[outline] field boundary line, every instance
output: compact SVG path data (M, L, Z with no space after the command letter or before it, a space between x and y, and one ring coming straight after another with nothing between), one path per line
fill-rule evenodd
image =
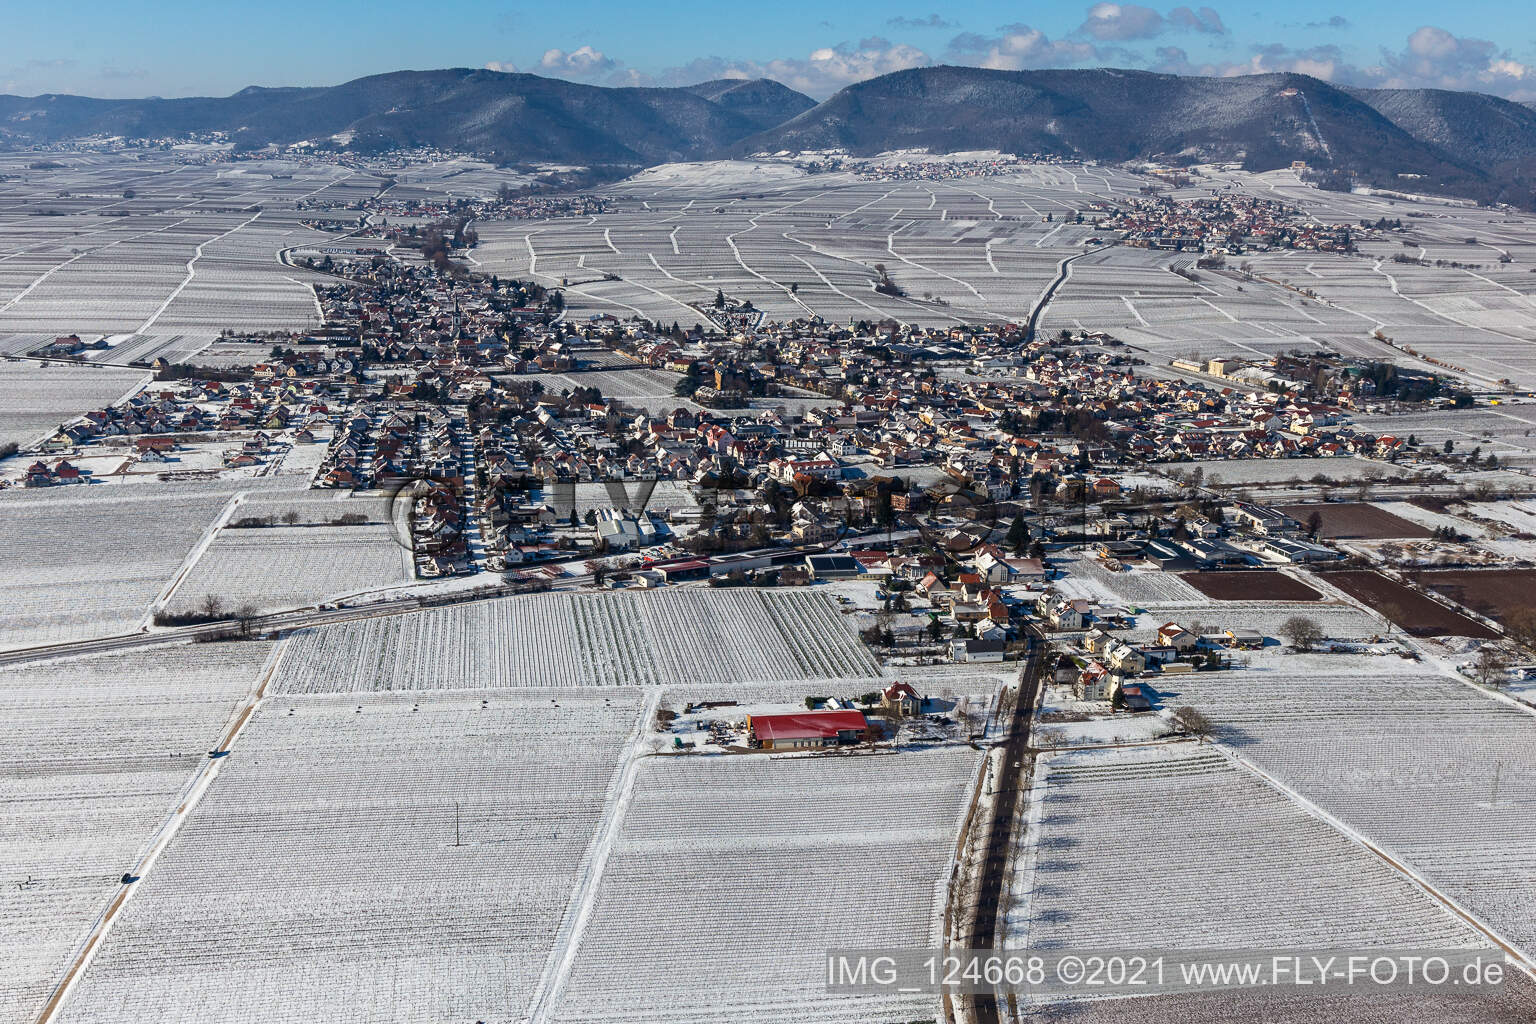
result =
M229 521L235 510L242 502L248 492L238 490L225 504L219 515L209 524L160 593L150 605L137 626L140 631L148 629L156 613L166 607L177 589L186 579L210 547L218 534Z
M649 686L640 707L635 727L625 747L618 773L598 827L594 834L575 890L524 1019L531 1022L545 1021L557 1009L578 953L585 928L594 912L602 880L625 814L632 800L641 762L645 758L644 743L650 722L661 702L664 686Z
M1218 741L1211 745L1241 770L1257 778L1299 807L1376 857L1508 956L1519 970L1536 979L1536 960L1460 904L1362 833L1293 788L1234 752Z
M258 210L251 218L199 244L195 249L194 255L186 262L186 275L155 312L133 333L140 334L147 334L151 328L165 311L195 277L195 264L202 258L204 247L213 242L218 241L244 228L260 217L263 211Z
M275 644L260 672L257 683L228 729L194 775L184 797L151 837L149 846L129 874L133 881L119 884L119 890L102 915L98 918L81 949L37 1018L37 1024L49 1024L95 956L115 919L159 857L172 841L219 773L224 757L210 756L215 752L226 755L254 712L264 700L265 692L287 647L285 641Z

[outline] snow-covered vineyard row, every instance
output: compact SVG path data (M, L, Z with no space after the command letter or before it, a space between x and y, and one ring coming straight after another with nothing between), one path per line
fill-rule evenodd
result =
M196 612L210 596L218 599L227 611L249 606L262 613L310 605L347 594L383 588L414 580L409 554L396 540L389 525L379 523L366 525L313 527L299 525L223 530L197 561L185 580L181 582L167 608L174 613ZM327 502L338 516L348 506Z
M1526 951L1536 944L1536 757L1536 715L1419 667L1376 659L1341 655L1279 658L1271 671L1181 677L1176 700L1204 709L1239 755L1379 844Z
M1127 634L1139 640L1149 639L1161 624L1171 620L1186 623L1198 622L1205 632L1217 632L1230 628L1255 630L1276 638L1280 625L1293 616L1302 616L1319 624L1325 635L1338 639L1359 639L1383 635L1390 627L1385 619L1347 604L1331 602L1245 601L1212 601L1202 606L1149 604L1147 615L1138 619L1138 628Z
M342 202L374 192L378 179L350 171L291 164L268 173L228 173L166 164L147 173L144 164L92 169L72 164L51 177L60 190L48 200L49 217L18 216L35 211L36 198L0 195L0 214L11 214L0 248L0 332L107 334L214 334L223 329L307 328L319 321L309 281L317 279L305 270L283 266L274 258L282 247L323 242L330 236L303 226L297 200L323 191Z
M140 625L155 600L237 492L272 496L302 485L293 479L268 478L185 483L158 483L152 487L107 486L36 489L11 488L0 495L0 540L25 573L9 583L5 601L0 606L0 650L131 632Z
M400 1020L517 1021L542 973L615 775L618 752L638 723L638 692L592 689L551 702L546 693L318 696L269 699L243 732L236 752L114 925L89 972L58 1018L69 1024L90 1022L262 1020L263 1024Z
M828 998L819 985L825 947L935 947L949 860L980 757L968 747L947 747L882 758L649 758L644 763L554 1021L617 1024L712 1022L726 1019L771 1022L888 1021L932 1018L936 1009L931 996Z
M57 427L86 412L116 401L148 379L148 374L138 370L123 370L100 367L77 367L58 364L45 366L30 362L0 362L0 444L13 443L25 447L37 441Z
M1209 746L1182 745L1177 748L1074 752L1047 757L1031 815L1032 862L1016 875L1008 927L1009 944L1017 948L1161 947L1191 949L1289 947L1469 947L1487 944L1475 932L1375 856ZM1135 886L1104 886L1101 874L1109 864L1141 865Z
M0 832L6 836L0 890L0 1022L34 1021L97 918L180 802L247 694L254 690L272 644L244 643L219 647L177 646L142 652L68 660L0 670Z
M1173 573L1150 570L1129 569L1117 572L1109 571L1097 558L1086 557L1061 562L1064 576L1053 583L1062 594L1117 605L1140 606L1154 603L1164 607L1192 606L1201 607L1211 604L1211 599Z
M156 488L76 488L67 496L51 494L43 497L15 489L0 500L0 537L25 574L9 582L0 618L0 650L131 631L199 538L229 501L229 493L188 494Z
M319 627L297 634L284 660L277 686L284 693L540 686L548 687L696 683L726 684L754 680L878 677L880 669L833 605L818 594L732 590L678 589L650 593L531 595Z

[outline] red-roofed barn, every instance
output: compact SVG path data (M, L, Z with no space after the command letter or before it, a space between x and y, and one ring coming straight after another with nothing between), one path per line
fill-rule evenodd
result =
M747 724L752 746L774 751L809 749L857 742L868 724L863 713L852 710L836 710L770 715L748 716Z

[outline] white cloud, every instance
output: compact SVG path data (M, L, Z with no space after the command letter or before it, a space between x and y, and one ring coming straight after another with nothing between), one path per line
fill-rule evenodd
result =
M1167 27L1163 16L1154 9L1136 4L1124 4L1109 2L1099 2L1088 8L1087 17L1077 31L1099 40L1112 41L1121 41L1152 38L1162 33Z
M491 61L484 64L484 69L490 71L506 73L516 73L518 69L515 64L510 62L498 61Z
M584 45L570 52L555 48L548 49L542 56L538 67L541 72L558 77L581 79L591 79L615 71L619 62L588 45Z
M1425 25L1410 34L1402 51L1383 54L1382 64L1362 70L1370 84L1393 88L1425 87L1489 92L1520 100L1536 99L1536 69L1512 58L1507 50L1488 40L1457 36L1440 27Z
M951 29L957 27L957 23L946 19L937 13L933 13L923 18L915 18L898 16L888 19L886 23L888 27L913 30L932 29Z
M773 78L790 87L817 97L824 97L850 84L880 75L934 63L928 54L918 48L905 44L893 44L880 38L864 39L856 46L845 44L813 50L806 59L778 59L767 62L763 67L764 76Z
M1215 35L1227 35L1227 30L1218 12L1206 5L1194 10L1186 6L1179 6L1170 11L1168 17L1169 23L1177 28Z
M950 42L949 53L952 59L986 68L1002 70L1020 70L1028 68L1067 66L1096 60L1101 52L1094 46L1086 42L1067 40L1052 40L1039 30L1022 24L1004 26L999 36L989 37L968 33L957 36Z

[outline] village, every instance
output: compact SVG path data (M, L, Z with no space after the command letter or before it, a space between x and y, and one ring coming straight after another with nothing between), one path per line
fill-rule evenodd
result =
M18 303L3 348L13 414L0 487L20 556L0 625L18 790L14 833L39 837L7 884L25 941L13 946L28 1005L106 1021L108 1006L255 1019L631 1020L641 1004L655 1021L1033 1020L1058 1008L985 995L842 998L819 987L823 945L1014 951L1353 945L1490 949L1483 927L1523 955L1533 938L1523 900L1536 687L1536 377L1495 343L1466 344L1429 307L1474 320L1464 269L1506 247L1518 267L1488 270L1479 295L1505 309L1530 257L1494 209L1443 219L1427 205L1306 189L1295 171L1130 167L989 154L771 157L653 168L620 185L543 192L545 171L426 151L350 156L318 144L312 163L207 149L91 155L36 198L85 197L71 231L90 232L128 201L164 211L95 262L159 261L165 289L93 293L102 313L48 294L89 260L70 261ZM1065 1011L1095 1021L1150 1006L1098 999ZM218 212L181 229L183 192ZM1104 884L1141 864L1137 885ZM616 987L623 966L650 980Z

